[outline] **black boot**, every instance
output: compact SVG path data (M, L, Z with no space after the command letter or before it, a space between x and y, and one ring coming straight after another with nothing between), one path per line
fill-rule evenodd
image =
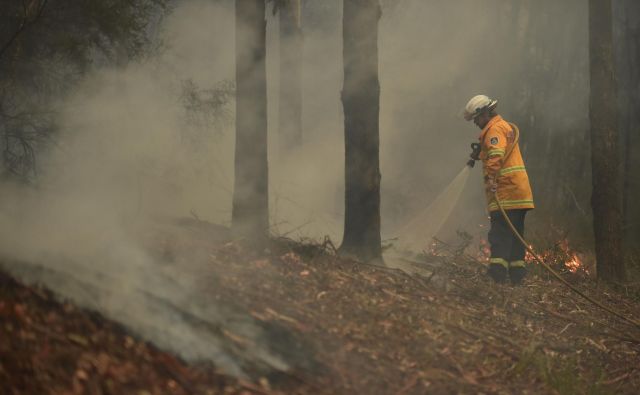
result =
M526 276L527 272L523 261L517 261L511 263L509 269L509 276L510 280L513 285L520 285L523 281Z
M507 268L503 264L497 263L490 263L488 269L487 273L495 282L500 283L505 283L507 276Z

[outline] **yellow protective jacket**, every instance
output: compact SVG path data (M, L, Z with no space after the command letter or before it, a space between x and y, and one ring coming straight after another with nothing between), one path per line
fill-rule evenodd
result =
M479 138L481 146L480 160L482 160L488 208L489 212L498 210L491 187L492 180L496 179L498 195L501 204L505 210L514 209L534 209L532 192L522 156L517 141L505 162L505 154L508 154L514 142L515 133L511 125L500 116L496 115L488 123L483 130Z

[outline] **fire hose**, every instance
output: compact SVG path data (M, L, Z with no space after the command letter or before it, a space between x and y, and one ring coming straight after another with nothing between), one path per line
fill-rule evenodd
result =
M611 314L633 325L640 329L640 322L626 316L606 306L600 302L587 295L583 292L567 281L557 272L546 263L532 248L518 231L510 220L499 199L497 190L495 190L493 197L505 221L514 235L516 236L519 241L537 262L556 279L575 293L594 305ZM510 123L515 135L514 140L505 155L502 163L504 164L511 153L516 146L519 140L519 129L515 124ZM480 144L474 143L472 147L474 151L471 156L472 159L468 162L469 167L473 167L473 163L478 159L480 148ZM496 179L499 172L498 171L494 180L494 185L497 185Z

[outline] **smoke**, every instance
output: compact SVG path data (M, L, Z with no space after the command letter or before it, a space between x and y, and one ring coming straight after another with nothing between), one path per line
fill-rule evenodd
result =
M522 133L521 142L536 201L541 208L558 204L558 191L565 192L567 178L573 187L588 178L566 177L568 161L562 157L560 147L579 147L586 135L588 107L587 30L586 6L584 2L520 1L487 0L446 2L389 1L380 26L380 76L382 88L381 143L383 186L383 229L390 238L417 213L421 212L455 176L470 152L469 143L475 142L480 131L472 124L463 121L460 115L463 106L474 94L486 94L499 100L498 111L506 119L519 125ZM486 218L481 169L475 168L462 198L440 234L440 238L452 238L458 228L483 238ZM536 221L537 209L530 217Z
M476 141L480 131L472 124L462 120L461 110L471 96L483 93L499 100L498 112L508 120L519 124L522 133L521 143L533 185L535 199L544 207L557 204L555 197L567 190L567 180L577 196L581 196L588 173L578 179L569 175L556 147L564 142L578 150L585 140L588 90L586 5L579 1L541 2L495 0L450 2L444 1L383 1L383 13L379 26L379 45L381 96L380 120L382 189L382 229L384 238L392 238L431 203L455 176L468 157L471 143ZM303 120L305 145L290 155L271 150L272 178L272 211L278 208L274 218L279 230L301 236L319 237L326 233L336 240L341 239L343 204L343 124L340 91L342 87L341 40L341 1L307 2L303 11L304 61ZM486 214L480 167L472 172L462 198L438 237L453 238L458 228L481 237L485 236ZM269 97L270 140L277 140L277 90L273 88ZM277 87L277 51L269 51L270 59L268 70L270 86ZM276 26L269 36L271 46L277 48ZM588 171L588 163L573 165ZM551 171L559 177L542 177Z
M213 360L238 375L246 369L235 353L210 334L187 324L184 315L221 326L235 321L236 330L257 338L263 329L230 308L198 302L203 285L197 281L200 262L188 269L184 260L160 267L145 246L145 237L169 218L193 215L216 224L229 225L233 182L233 102L223 106L215 124L194 124L184 105L185 80L205 90L234 79L234 17L232 1L185 0L179 3L160 28L163 50L152 57L121 67L96 70L85 77L72 94L54 103L59 112L58 122L61 132L53 149L40 157L41 171L37 189L5 184L0 199L0 248L6 260L8 269L30 281L41 281L64 296L121 321L149 339L188 358ZM512 114L521 114L523 103L534 103L546 117L543 124L577 128L585 117L586 95L565 106L563 99L580 87L582 80L570 74L575 64L584 64L586 50L574 50L576 60L557 64L562 52L549 54L549 68L555 70L557 93L549 94L542 104L532 99L532 92L521 92L521 98L507 96L523 85L521 71L528 60L504 43L522 38L522 30L537 21L522 11L514 23L513 33L504 35L504 24L512 22L509 0L439 2L409 1L386 1L380 25L382 216L384 237L392 237L417 213L422 212L463 166L479 131L458 116L468 98L481 92L500 99L499 111L510 121ZM295 237L319 238L329 234L336 241L341 240L344 197L343 173L344 155L340 90L342 85L340 1L303 2L304 65L303 76L303 145L290 152L278 152L277 52L277 18L268 13L267 50L271 224L273 233ZM443 234L486 220L480 174L477 168ZM585 34L581 11L572 17L563 11L545 19L550 33L537 38L542 46L567 28L578 30L553 48L566 48L577 34ZM279 354L265 346L254 351L259 362L282 370L288 366ZM540 131L522 127L524 142ZM558 9L585 9L575 1Z
M160 346L191 360L210 360L229 373L241 376L255 371L286 370L296 361L268 340L277 329L256 321L237 306L211 302L202 296L213 285L202 281L203 274L212 272L203 256L175 257L172 262L158 261L156 234L179 234L172 218L194 216L219 224L229 224L233 173L233 103L219 103L214 122L194 122L194 117L205 114L190 114L185 105L185 86L192 95L223 87L234 78L233 2L188 1L181 3L167 19L162 29L165 49L152 57L121 67L96 70L85 77L69 96L53 104L58 111L57 124L61 131L52 150L39 155L41 171L36 188L5 184L0 199L0 249L4 256L4 267L27 282L41 282L64 298L102 313L124 324L138 334ZM221 334L222 329L256 342L251 351L234 348Z

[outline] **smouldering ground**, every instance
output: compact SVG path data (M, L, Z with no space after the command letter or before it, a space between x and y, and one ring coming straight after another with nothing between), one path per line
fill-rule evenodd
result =
M576 297L560 285L532 275L522 287L496 286L485 279L483 266L467 255L430 257L440 263L424 267L438 270L433 277L411 277L397 270L365 265L337 258L330 249L282 240L260 255L248 252L237 242L208 243L210 228L192 226L182 232L163 233L149 242L149 248L156 249L158 258L188 262L192 259L207 260L201 281L212 284L206 297L219 302L231 301L259 320L277 322L310 344L309 357L318 363L313 371L292 372L277 379L265 378L251 384L229 378L207 366L190 366L141 342L129 338L121 329L98 316L55 303L41 291L23 287L4 278L0 290L0 314L3 319L0 342L0 375L6 393L43 393L14 391L20 385L62 393L226 393L285 393L318 394L529 393L636 393L640 385L640 329L621 323ZM631 316L640 317L640 302L613 290L598 289L588 278L573 274L569 279L593 296ZM135 365L134 375L129 372L129 383L119 383L117 368L125 372ZM241 344L246 340L231 333L228 340Z
M144 394L241 393L243 385L237 381L217 373L212 368L187 366L172 355L157 350L152 346L131 337L118 325L108 321L96 314L80 310L67 303L60 303L46 290L22 285L0 272L0 393L9 395L28 394Z

